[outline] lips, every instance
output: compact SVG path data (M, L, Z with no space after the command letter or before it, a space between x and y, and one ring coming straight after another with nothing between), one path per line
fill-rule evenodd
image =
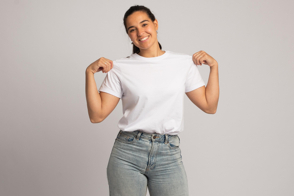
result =
M138 40L142 42L143 42L147 40L149 37L150 36L147 36L141 39Z

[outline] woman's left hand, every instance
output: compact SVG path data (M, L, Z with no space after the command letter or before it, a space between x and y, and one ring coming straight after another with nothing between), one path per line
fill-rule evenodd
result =
M213 67L213 66L218 64L216 60L204 51L202 50L200 50L200 51L193 54L192 59L194 63L194 64L199 65L205 64L211 67Z

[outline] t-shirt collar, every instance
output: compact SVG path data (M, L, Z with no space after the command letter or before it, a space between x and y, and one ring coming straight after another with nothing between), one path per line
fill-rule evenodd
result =
M149 61L156 61L161 60L165 58L169 55L169 51L165 51L165 53L159 56L155 57L145 57L141 56L136 53L134 53L130 56L133 57L135 59Z

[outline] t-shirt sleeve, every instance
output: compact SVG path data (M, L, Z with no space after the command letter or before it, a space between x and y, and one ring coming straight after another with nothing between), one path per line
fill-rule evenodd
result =
M117 74L112 68L107 74L104 79L99 89L99 91L105 92L115 96L119 98L122 98L122 92L121 83L119 78Z
M191 63L189 70L186 77L185 88L185 92L189 92L198 88L204 85L206 85L205 84L196 65L193 63Z

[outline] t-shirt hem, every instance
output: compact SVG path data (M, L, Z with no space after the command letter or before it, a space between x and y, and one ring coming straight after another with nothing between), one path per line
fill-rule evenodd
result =
M99 90L100 93L100 91L108 93L119 98L121 98L121 95L118 94L111 90L111 89L104 87L104 88Z
M184 92L186 93L192 91L200 87L205 86L205 83L200 83L202 84L199 84L190 88L189 89Z

